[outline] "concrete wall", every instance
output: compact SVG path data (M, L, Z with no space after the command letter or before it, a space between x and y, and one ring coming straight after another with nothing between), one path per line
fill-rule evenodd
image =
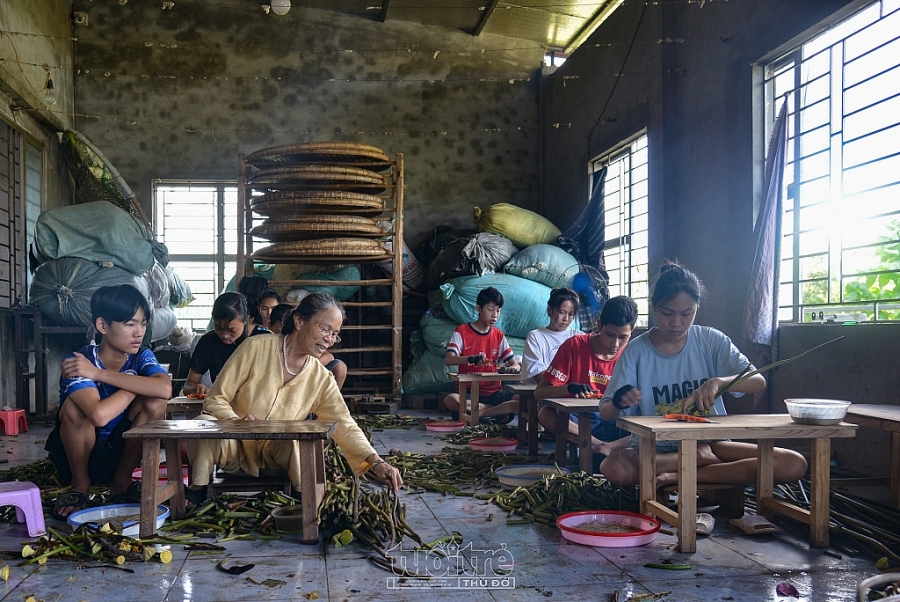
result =
M542 147L543 166L542 211L560 216L558 225L563 229L579 215L588 197L587 162L643 128L648 130L650 154L650 248L652 276L664 258L678 259L697 272L709 289L709 298L701 307L697 322L720 328L748 353L753 349L740 339L741 319L754 252L752 232L754 215L752 69L753 62L848 4L845 0L799 0L787 3L776 0L735 0L727 2L642 4L626 2L558 71L542 83L542 123L562 125L547 132ZM800 325L781 329L781 357L789 357L841 333L848 335L846 340L794 365L782 368L770 378L770 401L760 409L783 412L785 397L843 397L859 403L898 403L896 366L900 361L895 324L831 328ZM839 460L869 471L887 473L886 465L868 460L885 452L885 437L863 431L857 441L836 445ZM752 403L746 400L733 402L732 411L753 411ZM636 43L622 66L632 36Z
M72 78L73 55L71 9L71 0L3 0L0 12L0 30L10 33L0 37L0 78L0 118L15 127L33 144L43 149L44 170L42 206L44 210L70 204L72 200L71 186L56 132L73 124L74 96ZM0 316L0 405L15 406L15 357L12 313L4 312ZM39 95L45 80L44 62L52 67L51 76L58 94L58 104L49 107L42 102ZM51 363L59 365L58 354L52 354Z
M77 125L123 174L149 213L153 178L236 179L238 154L276 145L318 140L355 140L406 156L407 173L406 240L412 245L437 223L472 228L472 206L506 201L535 210L539 201L538 82L543 50L534 43L495 36L473 37L463 33L400 22L381 23L295 5L287 16L265 15L255 3L176 3L171 10L161 10L158 2L102 3L75 0L74 10L88 12L89 26L77 28L76 67Z

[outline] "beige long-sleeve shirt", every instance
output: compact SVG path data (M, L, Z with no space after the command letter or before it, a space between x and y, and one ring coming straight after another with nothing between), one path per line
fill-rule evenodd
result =
M277 335L260 335L248 339L242 343L226 363L204 402L204 411L221 420L241 418L251 414L262 420L304 420L312 412L321 420L338 422L333 437L351 466L358 475L368 469L366 458L376 452L353 419L331 374L316 358L310 357L304 370L283 385L282 361L279 352L281 337ZM257 475L260 467L259 441L242 440L246 456L242 468L250 474ZM299 446L295 446L295 455L290 464L289 475L293 482L299 482Z

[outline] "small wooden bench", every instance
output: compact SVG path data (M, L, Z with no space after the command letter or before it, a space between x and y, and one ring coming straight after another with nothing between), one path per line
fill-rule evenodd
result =
M182 462L180 441L184 439L203 439L298 440L300 447L301 473L300 493L303 516L302 543L318 543L319 535L316 520L318 506L324 496L325 482L324 444L330 439L337 425L331 421L306 420L300 421L246 420L158 420L125 431L124 438L138 438L143 441L142 488L140 538L149 537L156 532L156 506L171 499L172 518L179 518L185 514L184 485L179 471L169 471L166 483L158 487L160 445L164 446L168 466L180 466Z
M891 504L895 507L900 508L900 406L872 404L850 404L845 421L861 426L883 430L891 432L890 493Z
M519 396L518 428L517 437L520 445L528 445L528 454L535 457L538 453L538 432L539 428L537 402L534 393L537 384L505 384L504 389Z
M542 400L558 412L557 418L556 445L555 460L558 465L564 466L566 462L566 455L568 444L577 445L579 456L579 468L590 475L593 471L593 461L591 419L591 413L599 411L599 399L561 398ZM570 412L578 415L578 435L571 433L568 429Z
M200 415L203 409L204 400L189 398L185 396L180 396L172 399L167 402L166 413L166 419L172 419L174 413L183 413L186 419L193 419Z
M459 419L471 426L478 426L480 419L479 396L480 398L479 383L484 382L496 382L501 381L519 382L522 378L521 374L502 374L494 372L486 372L482 373L450 373L449 377L453 380L458 382L460 403L459 410ZM471 387L471 404L467 403L467 387Z

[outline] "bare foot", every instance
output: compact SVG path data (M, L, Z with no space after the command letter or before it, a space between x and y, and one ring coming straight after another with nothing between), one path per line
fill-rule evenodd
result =
M657 475L656 480L656 488L659 489L659 488L678 483L678 472L664 472Z
M706 466L712 464L721 463L721 459L713 452L709 444L701 444L697 446L697 466L700 467Z

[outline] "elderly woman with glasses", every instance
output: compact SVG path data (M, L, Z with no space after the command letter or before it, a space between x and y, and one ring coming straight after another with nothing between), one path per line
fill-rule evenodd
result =
M350 414L334 379L319 359L335 343L340 340L339 333L345 314L340 304L330 295L315 293L307 296L284 320L282 335L262 335L249 339L237 349L223 369L204 402L204 412L219 420L303 420L312 413L322 420L338 422L333 437L356 474L372 470L378 478L398 489L403 484L399 471L380 458ZM274 470L286 471L295 487L300 485L299 445L293 441L263 440L189 440L188 453L192 464L191 485L185 496L194 504L202 502L214 465L229 474L248 474L254 476Z

